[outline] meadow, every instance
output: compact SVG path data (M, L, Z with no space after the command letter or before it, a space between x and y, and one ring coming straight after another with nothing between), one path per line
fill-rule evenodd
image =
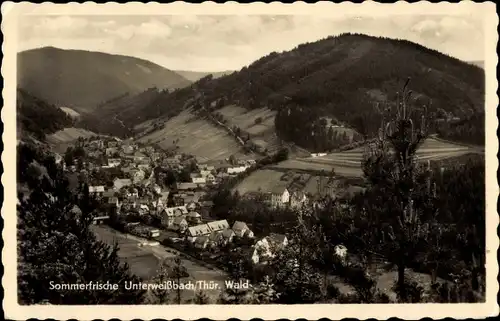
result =
M267 108L261 108L250 110L234 105L228 105L216 111L222 115L227 121L229 126L237 126L243 131L249 133L252 141L263 147L268 149L271 153L275 151L279 148L279 141L275 133L274 120L275 120L276 112Z
M165 149L177 148L178 152L197 156L201 160L223 160L233 155L239 158L253 158L256 156L244 154L241 147L234 138L229 135L225 129L216 126L208 120L200 118L192 113L192 109L186 109L176 116L166 120L161 128L138 139L139 142L146 143L154 143Z
M343 176L362 176L361 164L364 152L364 146L350 150L336 153L327 154L329 155L314 158L310 157L306 158L289 159L274 166L276 168L295 170L302 170L319 171L323 170L328 172L334 169L337 174ZM439 161L464 155L470 153L478 152L477 150L463 145L455 144L432 138L428 138L418 150L417 155L419 161Z

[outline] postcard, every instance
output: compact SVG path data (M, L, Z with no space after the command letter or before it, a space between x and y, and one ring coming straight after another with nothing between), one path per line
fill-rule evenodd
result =
M169 3L40 4L7 2L2 4L3 61L3 188L3 308L8 319L185 319L298 319L477 318L498 315L498 272L497 151L497 19L494 2L431 3L427 2L382 4L370 1L361 4L321 2L315 3Z

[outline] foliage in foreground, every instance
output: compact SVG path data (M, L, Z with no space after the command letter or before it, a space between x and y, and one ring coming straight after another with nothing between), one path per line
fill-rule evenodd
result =
M111 247L97 240L90 227L96 204L88 195L86 185L82 186L79 195L68 194L68 183L61 169L54 163L52 158L32 149L28 146L22 146L18 161L20 183L24 183L31 187L29 196L19 194L17 233L18 237L18 299L21 304L49 303L54 304L121 304L142 303L142 291L128 291L123 288L124 282L139 282L138 278L131 275L128 266L121 264L117 255L118 246ZM120 284L117 291L87 289L83 290L58 290L53 288L57 284L91 283ZM21 167L27 164L34 164L34 162L43 164L47 167L38 166L39 170L26 170L34 166Z

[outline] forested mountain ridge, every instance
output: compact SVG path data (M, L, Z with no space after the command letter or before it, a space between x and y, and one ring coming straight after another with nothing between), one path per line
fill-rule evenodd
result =
M20 52L17 61L18 85L39 97L58 106L65 106L75 109L80 112L91 110L109 99L128 92L133 94L137 94L153 86L161 88L181 88L192 83L175 72L148 61L132 57L80 50L65 50L52 47L45 47L36 49Z
M16 107L18 132L23 138L27 135L33 135L35 138L44 141L46 135L51 134L66 127L70 127L73 122L72 118L63 111L55 106L50 104L45 101L34 96L22 89L18 88L17 93Z
M375 105L379 103L395 105L396 93L408 78L412 78L411 85L415 102L418 106L427 105L436 114L444 113L455 118L467 119L477 112L484 112L484 70L478 67L408 41L374 37L356 34L344 34L311 43L303 44L290 51L279 53L273 52L239 71L216 79L208 76L187 87L169 92L157 91L157 98L135 107L120 111L119 119L131 127L147 120L176 114L187 107L202 105L211 110L232 104L249 109L265 107L278 111L278 123L288 123L279 112L292 101L297 108L301 108L314 115L316 128L321 118L329 118L329 125L351 127L362 135L371 136L379 129L380 117ZM310 122L297 121L296 135L286 134L277 128L277 134L310 149L317 148Z
M235 71L229 71L209 72L202 72L183 70L174 70L174 71L190 81L195 82L202 78L203 78L211 74L215 78L219 78L226 75L230 74Z

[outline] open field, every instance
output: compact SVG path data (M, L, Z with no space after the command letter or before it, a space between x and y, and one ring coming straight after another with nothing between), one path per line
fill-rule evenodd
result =
M347 176L362 176L361 163L364 151L364 147L360 147L355 149L347 151L329 154L325 156L313 158L304 158L290 159L274 166L274 168L317 171L320 170L331 171L332 167L338 175ZM462 145L458 145L431 138L428 138L416 153L420 161L438 161L450 158L458 157L466 154L480 152L479 150Z
M242 195L249 192L256 192L258 191L267 192L280 187L286 187L287 183L286 181L282 181L281 178L285 173L268 169L264 169L262 170L258 170L253 172L235 187L234 190L236 190Z
M274 130L274 123L276 112L267 108L260 108L252 110L248 110L242 107L232 105L228 105L216 111L220 113L228 122L229 126L237 126L242 130L249 133L253 141L266 148L271 152L274 152L279 146L279 142ZM255 123L258 118L262 119L259 123Z
M59 108L70 116L74 118L78 117L79 115L80 117L80 113L79 113L72 109L68 107L61 107Z
M199 118L191 113L190 108L183 111L178 115L166 121L162 128L138 139L139 142L148 143L146 142L156 143L162 148L172 148L175 140L179 152L194 155L203 160L222 160L227 158L232 155L241 158L245 158L241 146L222 128L217 127L207 120ZM248 155L246 156L252 158L256 156Z
M152 246L148 245L139 247L140 238L118 232L107 226L92 226L93 230L99 239L111 245L116 241L120 247L119 254L120 258L130 266L131 272L144 279L148 280L155 276L160 263L165 259L176 257L175 250L161 245ZM200 265L196 261L181 257L182 264L186 269L190 276L180 282L203 280L208 282L213 281L219 285L219 289L209 290L204 290L209 297L214 301L220 294L221 290L225 287L224 282L227 278L225 272ZM194 298L195 292L190 290L185 290L181 292L181 299L184 301Z
M72 127L70 128L65 128L53 134L47 136L46 141L51 145L52 145L54 150L59 153L63 153L66 151L67 147L71 145L74 141L81 137L85 138L93 136L97 136L99 134L80 128L76 128Z
M131 272L145 280L148 280L155 276L160 260L144 247L139 247L137 240L127 238L125 234L121 234L106 226L91 226L98 239L112 246L116 242L119 247L118 255L123 261L129 264Z

